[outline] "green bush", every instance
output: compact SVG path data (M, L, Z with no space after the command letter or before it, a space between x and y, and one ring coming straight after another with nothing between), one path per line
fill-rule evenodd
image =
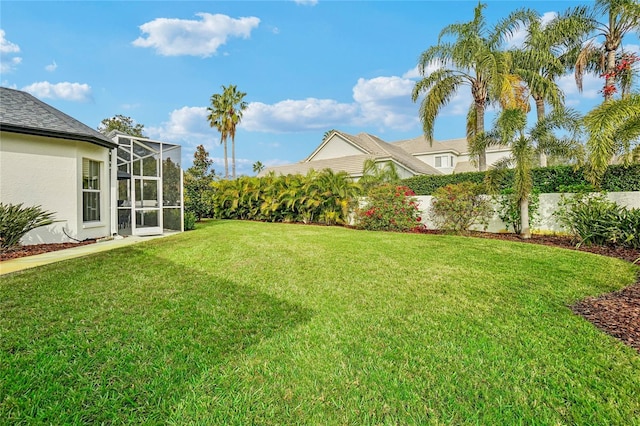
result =
M397 231L401 232L416 231L424 227L420 223L421 219L417 201L414 197L414 192L405 186L400 186L392 184L383 184L373 188L369 191L365 205L356 211L356 226L361 229L370 230L374 230Z
M532 169L533 189L539 193L549 193L578 192L592 187L585 177L583 168L577 168L567 165ZM409 187L418 195L432 195L436 190L449 184L456 184L464 181L476 183L482 183L485 179L485 172L470 172L448 175L420 175L402 180L401 183ZM601 190L608 192L640 191L640 164L634 164L627 167L620 165L613 165L608 168L601 183ZM513 171L509 170L498 185L501 190L513 187Z
M581 193L568 197L562 197L555 215L560 223L575 237L579 244L592 245L609 245L640 249L640 209L628 209L607 199L604 194L585 194Z
M435 191L431 205L431 213L433 221L437 224L438 228L449 231L460 232L467 231L474 225L482 225L486 231L489 220L494 212L489 198L483 195L486 191L484 185L468 182L462 182L460 183L447 185Z
M191 211L185 211L184 214L184 231L192 230L195 229L195 225L197 218L195 213Z
M55 213L42 210L41 206L23 207L22 203L16 205L0 203L0 251L5 252L19 245L22 237L30 231L39 227L48 225L54 222L53 217Z
M494 197L494 199L497 205L497 212L499 217L506 225L506 229L508 232L510 228L517 234L521 234L521 228L520 205L513 189L512 188L502 189L500 194ZM530 226L536 223L536 219L538 218L539 196L539 192L535 191L529 195L529 216Z

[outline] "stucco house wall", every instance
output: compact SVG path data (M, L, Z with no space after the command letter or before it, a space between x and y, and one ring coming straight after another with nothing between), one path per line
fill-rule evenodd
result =
M349 156L366 154L364 152L341 138L337 136L331 138L314 153L312 157L314 161L342 157Z
M0 132L0 169L2 173L0 181L0 200L8 205L22 203L26 206L41 205L44 210L55 212L56 223L29 232L22 240L23 244L66 242L70 241L65 232L74 239L80 240L110 236L111 224L110 203L109 149L87 142L8 132ZM93 160L100 163L100 222L82 223L82 158Z

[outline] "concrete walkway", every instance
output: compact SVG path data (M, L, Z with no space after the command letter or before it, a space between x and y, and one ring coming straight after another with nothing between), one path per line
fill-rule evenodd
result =
M128 236L125 238L109 240L51 252L15 259L0 262L0 275L6 274L48 264L60 261L84 256L121 247L130 245L149 240L166 236L173 235L173 232L168 234L142 237L138 236Z

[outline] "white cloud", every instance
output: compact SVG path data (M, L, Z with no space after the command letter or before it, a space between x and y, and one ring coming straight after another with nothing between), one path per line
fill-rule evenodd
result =
M195 56L208 57L216 53L219 47L227 42L228 37L237 37L248 38L252 30L259 25L261 19L254 17L243 17L236 19L220 14L196 13L202 20L191 20L164 18L157 18L138 27L146 37L142 36L132 42L133 46L144 47L153 47L160 55L169 56L190 55Z
M5 37L5 31L0 29L0 73L8 73L13 72L21 62L23 58L15 56L12 57L13 54L20 52L19 46L9 41Z
M204 140L210 141L216 134L214 130L209 126L206 118L208 114L206 107L190 107L186 106L172 111L167 122L163 122L159 127L149 127L148 132L154 138L174 142L184 142L195 141L188 144L197 146Z
M416 106L411 100L411 95L415 82L401 77L394 76L390 77L379 77L368 80L360 78L353 90L353 97L360 109L360 116L355 119L356 124L379 124L382 128L387 127L396 129L407 130L417 125L418 121Z
M640 45L636 44L625 44L623 47L626 52L632 52L630 53L640 54Z
M84 102L90 101L92 98L92 94L91 87L87 84L65 82L59 83L52 83L45 81L43 82L37 82L22 88L22 90L30 93L39 98L59 99L66 100Z
M295 3L300 5L315 6L318 2L318 0L293 0Z
M19 46L9 41L5 38L5 31L0 29L0 53L6 54L9 53L16 53L20 52L20 50Z
M348 124L359 108L353 104L340 103L334 100L324 99L308 98L304 100L285 100L272 105L256 102L250 103L244 114L240 127L250 131L279 132L290 132L329 128Z
M45 70L49 72L52 72L56 70L57 69L57 65L55 61L53 61L52 64L45 66Z

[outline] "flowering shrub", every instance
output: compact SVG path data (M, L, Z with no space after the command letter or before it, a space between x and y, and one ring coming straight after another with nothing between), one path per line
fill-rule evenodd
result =
M486 229L493 212L489 198L483 195L484 191L484 185L469 182L462 182L460 183L447 185L435 191L432 198L431 213L434 221L440 229L458 232L469 230L474 225L481 225Z
M371 189L368 195L365 206L357 210L357 221L356 226L361 229L370 230L401 231L399 232L417 231L425 227L420 223L421 219L417 201L414 197L415 193L406 186L399 186L391 184L384 184Z

